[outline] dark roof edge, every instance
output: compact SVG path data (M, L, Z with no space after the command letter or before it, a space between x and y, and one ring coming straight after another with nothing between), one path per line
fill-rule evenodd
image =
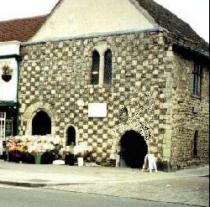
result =
M21 45L22 46L34 45L39 44L44 44L50 42L55 42L73 40L87 39L101 37L116 36L123 35L136 34L141 33L158 32L163 32L163 29L160 27L155 27L157 28L142 30L123 31L117 32L100 33L96 33L87 35L81 35L73 37L56 38L52 39L48 39L41 41L34 41L22 42Z
M181 37L178 37L173 34L169 32L167 32L167 37L172 45L176 48L180 48L178 50L178 52L181 48L186 52L192 53L197 56L202 56L204 58L209 60L210 56L209 58L209 52L205 50L203 50L198 47L196 47L192 46L191 41L185 39ZM206 43L207 45L209 44L207 43Z
M17 102L11 101L0 101L0 107L15 107L19 104Z
M197 48L193 48L191 44L188 43L188 41L181 38L181 39L176 37L168 31L165 29L160 27L156 27L158 28L144 30L134 31L124 31L120 32L104 33L94 34L79 36L62 38L45 40L41 41L31 42L25 42L21 43L21 46L26 46L40 44L44 44L48 42L52 42L67 41L91 38L104 37L111 36L115 36L130 34L146 33L151 32L160 32L167 33L167 37L172 45L176 45L181 48L182 48L186 51L197 54L204 57L204 58L209 59L209 54L208 52L203 50L203 51Z

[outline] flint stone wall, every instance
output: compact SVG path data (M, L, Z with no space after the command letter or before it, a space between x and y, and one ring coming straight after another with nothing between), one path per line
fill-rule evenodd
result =
M164 40L164 33L145 33L118 35L69 40L34 44L22 46L21 51L23 58L21 63L19 91L20 113L19 119L20 123L19 130L21 134L31 134L31 122L33 117L39 110L43 110L50 114L52 119L52 123L53 133L60 136L64 144L66 139L66 129L71 125L76 128L77 136L77 143L86 142L94 149L90 159L99 163L107 163L111 159L115 159L116 152L120 138L127 130L132 129L144 134L149 146L159 161L169 163L173 160L171 157L175 151L170 146L181 143L179 138L172 140L173 130L173 121L172 116L175 111L172 106L174 102L173 95L173 81L174 75L172 72L177 65L174 64L174 54L171 46L166 44ZM95 86L91 85L92 51L96 48L101 48L99 46L111 49L113 56L113 79L111 85ZM104 118L88 118L88 103L107 103L108 107L108 115ZM128 109L128 115L127 120L122 120L119 113L124 106ZM181 154L180 156L180 162L182 162ZM184 140L188 141L187 136ZM85 104L77 104L82 102Z
M172 150L172 155L171 164L175 170L176 169L185 168L192 165L208 164L209 158L209 69L207 65L201 62L197 62L203 66L202 75L201 93L201 97L193 96L194 62L190 60L185 59L181 56L176 54L173 58L174 65L173 76L173 109L172 144L171 148ZM197 156L193 156L194 142L194 137L196 131L198 131Z

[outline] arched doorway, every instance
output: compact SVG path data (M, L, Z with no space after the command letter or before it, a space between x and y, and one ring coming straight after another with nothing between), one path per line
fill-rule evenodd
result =
M142 168L143 166L145 157L148 152L148 147L145 140L143 136L137 132L133 130L129 130L131 131L127 131L122 137L120 142L121 148L121 158L125 163L128 167L135 168Z
M73 126L69 126L66 133L67 133L66 145L68 146L73 145L75 146L76 144L76 131L74 127Z
M51 119L46 112L42 111L38 112L35 116L32 121L32 135L40 135L45 136L43 135L51 134Z

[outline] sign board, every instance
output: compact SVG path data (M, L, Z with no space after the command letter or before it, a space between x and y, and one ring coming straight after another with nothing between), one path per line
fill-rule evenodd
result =
M88 105L88 117L95 118L102 118L107 117L107 103L91 103L89 104Z

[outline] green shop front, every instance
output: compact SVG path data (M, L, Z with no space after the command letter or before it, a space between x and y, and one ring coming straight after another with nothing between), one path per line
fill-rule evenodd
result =
M0 137L4 139L7 137L13 136L16 135L17 131L17 103L13 102L0 102Z

